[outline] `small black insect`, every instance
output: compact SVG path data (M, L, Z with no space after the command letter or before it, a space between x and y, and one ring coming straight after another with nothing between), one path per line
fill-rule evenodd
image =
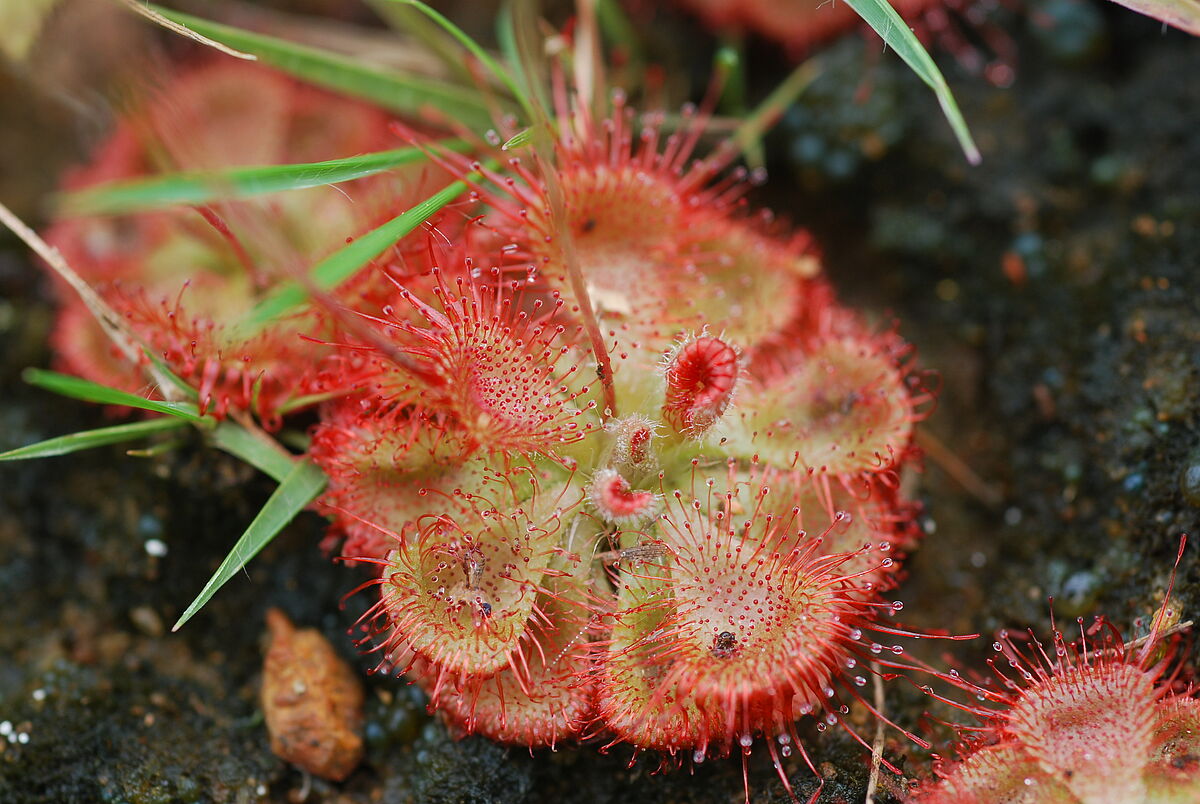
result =
M711 651L712 655L717 658L724 659L732 657L737 652L737 640L735 635L731 632L727 631L722 631L714 639Z

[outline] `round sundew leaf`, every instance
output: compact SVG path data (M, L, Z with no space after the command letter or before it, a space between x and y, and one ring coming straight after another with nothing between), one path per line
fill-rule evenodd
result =
M748 383L739 404L740 420L730 424L730 450L748 457L755 453L777 469L802 469L842 476L888 469L907 450L913 430L913 402L902 371L892 356L877 349L870 340L845 337L826 342L799 359L799 366L764 383Z
M295 399L316 393L317 364L325 351L298 336L331 337L331 317L313 314L274 321L261 331L248 332L240 326L267 286L342 245L369 224L380 206L396 204L393 180L375 176L336 188L314 187L284 196L238 200L191 208L57 222L49 238L170 370L197 389L201 406L222 417L230 408L256 413L270 428ZM120 125L93 165L79 172L71 184L78 189L102 181L154 174L157 165L196 169L219 164L258 164L358 152L382 146L389 138L386 116L376 110L320 92L244 63L215 62L172 76L161 91L150 94ZM111 368L108 360L95 369L84 358L100 349L77 346L63 351L71 371L90 378ZM64 324L87 339L103 341L103 330ZM138 368L125 365L123 385L141 382Z
M936 784L923 787L912 800L921 804L1078 804L1078 800L1056 779L1045 774L1039 764L1017 746L1001 745L982 747L953 768L950 773Z
M413 359L426 381L422 403L449 413L458 421L465 440L472 447L492 452L552 454L558 446L574 443L599 426L598 417L591 413L585 398L589 389L579 370L583 358L565 327L559 325L541 299L527 300L517 293L484 285L469 277L443 282L439 271L436 298L422 299L409 292L402 292L402 298L425 319L422 326L397 320L392 327L398 349Z
M1086 663L1063 667L1024 690L1007 715L1008 728L1036 760L1044 776L1061 781L1081 802L1143 801L1146 791L1142 776L1153 746L1156 711L1156 697L1153 675L1134 665L1101 657Z
M669 570L652 562L636 562L618 575L619 590L614 621L607 650L601 655L597 671L597 710L603 723L621 739L635 745L669 752L706 746L711 735L723 735L716 713L705 713L671 682L672 660L665 653L669 643L664 628L673 606Z
M548 591L535 604L541 616L532 619L526 627L515 662L490 677L468 676L447 684L440 683L438 669L428 665L416 678L431 696L431 703L466 733L478 733L496 741L531 747L551 746L578 735L591 719L594 690L591 623L587 592L587 562L577 555L569 559L558 555L551 563L552 570L565 573L548 581Z
M703 226L708 236L689 245L684 257L687 278L672 301L677 316L685 319L688 329L699 332L707 325L717 335L745 351L769 337L778 334L796 315L806 302L806 281L820 272L820 264L815 255L806 252L802 239L792 246L755 231L745 221L715 218Z
M347 536L340 553L347 558L384 559L398 543L415 532L419 518L432 514L448 514L457 519L471 512L470 496L481 493L490 471L483 459L468 460L461 439L449 422L385 404L365 407L359 397L346 397L326 405L324 418L314 431L310 455L331 481L324 501L339 530Z
M1157 705L1157 723L1153 738L1153 747L1144 777L1148 793L1147 800L1156 804L1185 804L1200 800L1200 700L1179 695L1172 695L1159 701Z
M285 79L268 71L225 61L216 61L202 68L179 76L166 92L147 108L145 115L159 142L166 148L171 161L188 170L239 165L269 164L284 160L293 85Z
M819 541L796 532L766 532L765 522L756 521L747 529L738 515L716 522L690 506L680 507L663 516L658 527L669 550L666 562L672 574L673 610L662 626L667 634L674 682L706 712L719 712L726 734L776 733L790 728L794 703L808 702L818 706L830 693L830 683L852 650L851 628L863 619L863 608L845 593L849 584L840 584L841 565L849 556L823 555Z
M672 183L657 175L632 165L611 166L565 168L558 176L565 198L566 225L572 233L573 253L587 285L587 294L607 336L610 331L615 337L615 353L635 351L654 361L680 332L697 327L698 321L685 302L694 285L679 254L680 245L693 237L683 219L685 211ZM575 296L559 238L544 242L534 238L529 241L530 259L549 285L575 304ZM552 231L547 216L530 214L534 230Z
M561 553L561 520L568 511L555 507L567 499L565 490L528 499L523 506L509 499L504 510L487 506L483 497L476 497L470 514L457 517L436 513L436 504L418 522L419 532L390 554L380 582L382 624L388 631L384 644L390 651L409 651L454 673L487 677L513 665L540 597L549 593L550 562ZM504 478L498 488L491 489L491 497L505 497ZM568 501L571 508L581 504L578 496Z
M901 567L898 554L913 547L913 535L908 527L910 516L895 489L876 484L868 487L862 496L852 493L836 481L828 483L803 471L783 471L767 469L755 480L742 487L742 505L750 510L759 510L763 516L772 515L779 523L790 523L785 527L802 529L810 536L822 540L820 551L825 554L854 553L839 568L839 573L856 576L854 585L878 592L890 585L890 578ZM756 509L751 501L764 487L770 490ZM863 545L873 545L876 549L862 552Z

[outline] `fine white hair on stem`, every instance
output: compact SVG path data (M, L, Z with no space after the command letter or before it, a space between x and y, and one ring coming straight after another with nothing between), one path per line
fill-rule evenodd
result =
M206 37L191 29L166 17L141 3L137 0L121 0L122 4L141 16L162 27L184 37L195 41L232 57L249 61L256 61L258 56L234 49L210 38Z

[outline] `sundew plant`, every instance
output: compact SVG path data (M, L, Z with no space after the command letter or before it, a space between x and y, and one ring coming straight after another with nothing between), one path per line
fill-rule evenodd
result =
M279 482L276 490L174 627L203 625L203 605L302 510L313 508L330 521L322 549L346 565L347 586L369 600L353 634L378 671L406 677L456 731L533 749L580 742L650 753L670 766L767 753L788 790L791 765L821 774L805 743L809 731L843 730L883 767L901 773L880 751L882 729L929 749L913 726L888 719L879 683L912 671L974 693L980 688L907 657L903 637L960 638L906 629L891 593L921 534L905 477L916 462L915 432L935 404L936 382L904 339L902 325L879 326L837 299L813 236L760 210L749 198L765 176L752 159L761 136L806 83L806 66L717 134L714 119L731 61L724 50L707 92L680 108L641 108L645 86L611 86L605 54L630 44L616 4L581 0L568 27L554 31L529 3L513 3L499 19L495 54L421 2L383 4L449 62L451 79L416 76L163 8L131 4L152 20L198 41L202 55L172 70L133 105L89 163L66 178L60 218L40 237L0 206L0 215L52 268L62 304L53 337L58 371L28 370L33 385L137 414L128 421L0 454L3 461L49 456L191 428ZM849 3L934 91L969 163L979 157L940 72L884 0ZM1144 650L1130 667L1157 683ZM1086 658L1046 672L1057 678L1089 663Z

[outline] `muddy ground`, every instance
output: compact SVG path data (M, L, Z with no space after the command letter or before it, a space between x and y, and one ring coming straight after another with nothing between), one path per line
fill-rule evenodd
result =
M902 66L854 40L837 46L807 108L792 112L770 143L771 182L764 196L780 213L816 231L843 296L898 325L944 382L939 407L925 426L935 439L918 484L927 535L900 591L907 624L987 635L1004 626L1049 627L1049 594L1060 619L1103 612L1130 634L1161 600L1182 531L1200 536L1200 85L1200 42L1114 7L1057 3L1003 17L1020 51L1014 85L998 90L940 56L982 149L983 165L967 167L933 102ZM52 460L0 466L0 728L0 802L521 802L737 802L744 794L737 761L655 776L656 759L586 747L534 752L451 738L414 692L393 678L368 678L367 762L340 786L307 778L271 755L256 698L265 608L280 606L300 624L320 627L351 662L369 669L346 636L360 603L340 604L357 577L325 560L316 548L323 525L313 514L299 520L179 634L167 630L271 491L269 483L232 459L189 443L163 457L130 459L114 447ZM45 340L52 313L44 278L10 237L0 237L0 450L106 423L103 412L23 386L20 369L48 364ZM22 116L31 91L6 73L1 93L8 147L5 200L37 220L56 168L76 147L49 144L43 171L21 170L12 155L66 113ZM808 746L827 781L822 801L862 801L868 772L864 752L843 735L812 735ZM1174 597L1188 618L1200 615L1200 544L1192 543L1181 567ZM889 685L888 713L913 726L928 702L903 684ZM749 761L754 801L787 800L764 755ZM893 736L887 752L913 776L929 774L928 755ZM753 63L754 86L777 80L786 64L765 50ZM991 639L953 648L958 662L979 664ZM792 780L802 797L816 785L810 770L793 762ZM1052 11L1072 22L1048 34L1034 22ZM873 90L864 105L851 105L865 75ZM978 476L965 486L955 457ZM946 646L926 647L926 656L940 662ZM883 801L901 787L885 779Z

